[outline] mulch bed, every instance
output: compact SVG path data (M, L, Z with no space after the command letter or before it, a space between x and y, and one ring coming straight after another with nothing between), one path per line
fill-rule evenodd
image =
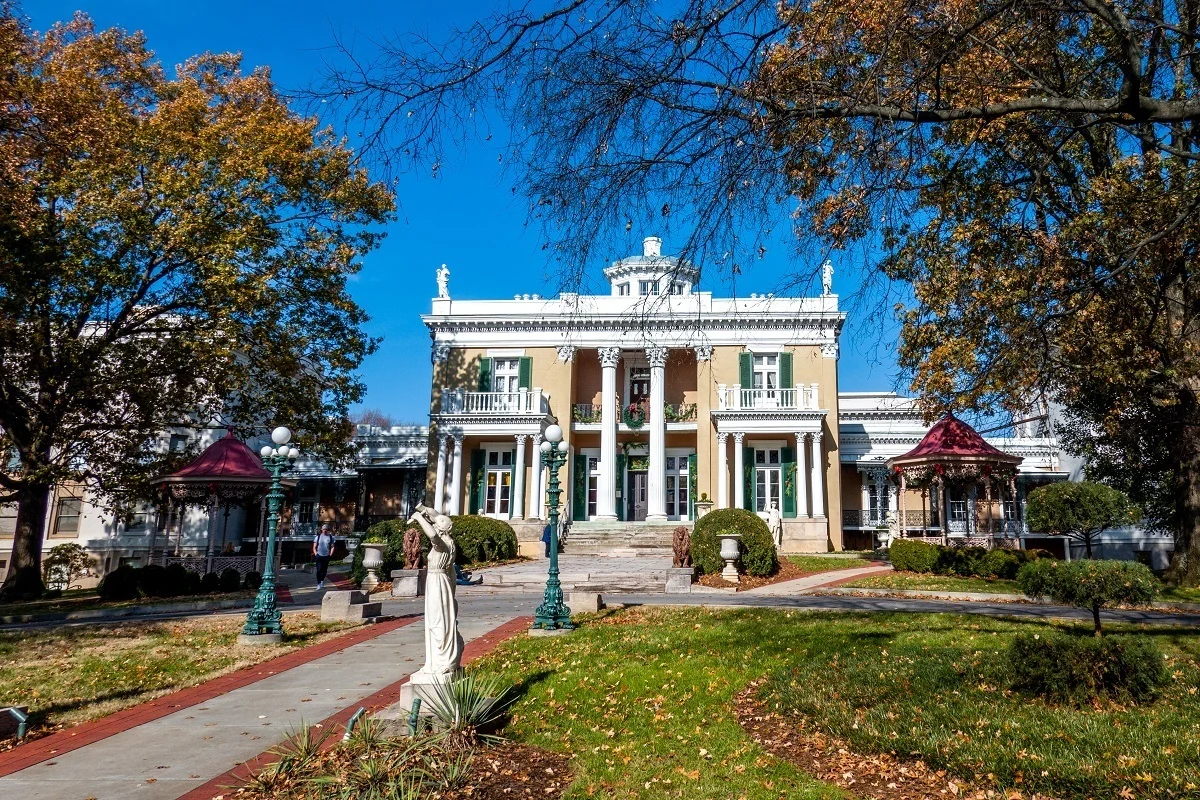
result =
M712 588L735 588L737 592L818 574L827 574L823 572L806 571L786 557L781 557L779 561L779 569L774 575L767 577L758 577L742 574L740 583L736 584L728 582L721 578L719 574L708 574L700 576L697 582L702 585ZM849 562L847 569L865 565L865 563ZM831 575L836 574L837 570L827 572Z
M820 732L806 720L770 712L756 696L760 681L752 684L737 697L735 702L738 719L744 730L765 750L777 758L790 762L815 778L838 786L865 800L927 800L931 798L1030 800L1052 800L1044 794L1025 794L1011 790L1002 794L995 789L982 787L960 779L942 770L933 769L922 761L899 756L895 753L865 754L854 752L847 742Z
M555 800L563 796L572 779L568 756L513 742L503 742L475 754L467 787L444 796L445 800L500 800L508 798L534 797Z

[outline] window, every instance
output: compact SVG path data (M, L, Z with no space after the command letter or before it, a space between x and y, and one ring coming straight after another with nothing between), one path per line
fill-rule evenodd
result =
M587 460L588 467L587 482L587 517L592 518L597 515L598 499L599 459L596 457L589 456Z
M315 520L315 502L311 501L302 501L298 503L297 518L298 524L312 524Z
M629 404L632 405L648 402L650 394L650 371L649 367L631 367L629 371L630 388L629 397Z
M55 535L78 533L83 501L79 498L60 498L58 502L57 511L54 528Z
M520 358L494 358L493 363L492 392L515 393L519 390L519 376Z
M189 436L178 434L171 434L168 447L169 452L174 454L186 452L189 440Z
M485 483L486 491L484 513L488 515L507 517L510 512L512 477L512 451L488 451L486 468Z
M674 457L668 456L665 460L666 515L671 519L687 519L689 514L689 481L688 460L687 456Z
M146 533L155 521L155 509L150 504L142 504L130 514L126 521L125 532L133 534Z
M672 283L669 289L669 293L672 295L684 295L684 283L677 281Z
M772 401L776 399L778 384L778 355L773 353L768 355L755 355L752 362L753 366L753 382L752 387L755 391L755 401L765 400Z
M15 504L0 505L0 535L11 535L15 533L16 527L16 518L18 506Z
M642 295L659 294L659 281L655 280L641 280L639 283L639 294Z
M781 484L782 471L781 466L781 457L779 449L756 449L754 454L755 472L755 500L756 512L767 513L770 509L770 504L773 501L782 509Z
M623 283L618 285L618 295L623 296L628 296L630 293L630 283Z
M883 524L887 522L890 503L890 483L881 484L872 481L868 486L869 520L871 524Z

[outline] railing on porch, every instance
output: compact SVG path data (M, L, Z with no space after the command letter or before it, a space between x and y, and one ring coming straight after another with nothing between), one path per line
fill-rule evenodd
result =
M445 390L441 397L441 413L494 414L528 413L539 414L549 413L548 399L539 387L527 390L523 389L516 392L499 392L467 391L459 389Z
M599 424L602 420L602 410L600 405L589 403L582 403L573 405L572 420L577 423L584 424Z
M843 526L851 528L874 528L894 526L898 527L899 511L859 510L842 510ZM940 530L939 516L935 511L908 510L904 512L904 528L911 530Z
M738 384L730 386L718 384L718 410L765 410L789 410L818 409L817 388L798 385L794 387L767 389L745 388Z
M697 409L696 404L679 403L677 404L664 404L664 414L666 422L689 422L696 421L697 415Z
M665 403L664 408L664 418L666 422L694 422L697 418L697 406L693 403ZM602 410L601 405L592 403L579 403L572 406L572 419L575 423L584 424L600 424L602 420ZM623 409L618 400L615 406L618 415L622 414Z
M868 510L856 510L844 509L842 515L844 527L857 528L875 528L887 526L888 521L885 515L881 515L878 511Z
M168 555L161 558L162 565L180 564L186 569L203 575L207 572L220 573L229 568L233 568L244 578L247 573L259 571L258 558L253 555L243 556L239 555L231 556L224 555L214 556L210 559L203 556L172 556ZM279 563L277 555L276 567Z

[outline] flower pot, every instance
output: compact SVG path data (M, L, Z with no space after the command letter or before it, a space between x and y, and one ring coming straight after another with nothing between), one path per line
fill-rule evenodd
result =
M379 543L368 543L362 545L364 552L363 565L367 570L367 574L362 583L361 588L369 593L380 583L375 571L382 566L384 545Z
M719 533L720 541L720 555L725 562L725 566L720 576L727 581L734 583L739 583L740 579L735 563L740 555L740 533Z
M714 504L712 501L704 500L699 500L694 503L696 519L698 520L711 511Z

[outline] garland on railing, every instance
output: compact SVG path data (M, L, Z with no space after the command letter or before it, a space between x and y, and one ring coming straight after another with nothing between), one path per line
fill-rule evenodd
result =
M623 420L627 426L631 429L637 430L644 426L647 420L647 415L646 410L643 405L635 403L627 406L623 411Z

